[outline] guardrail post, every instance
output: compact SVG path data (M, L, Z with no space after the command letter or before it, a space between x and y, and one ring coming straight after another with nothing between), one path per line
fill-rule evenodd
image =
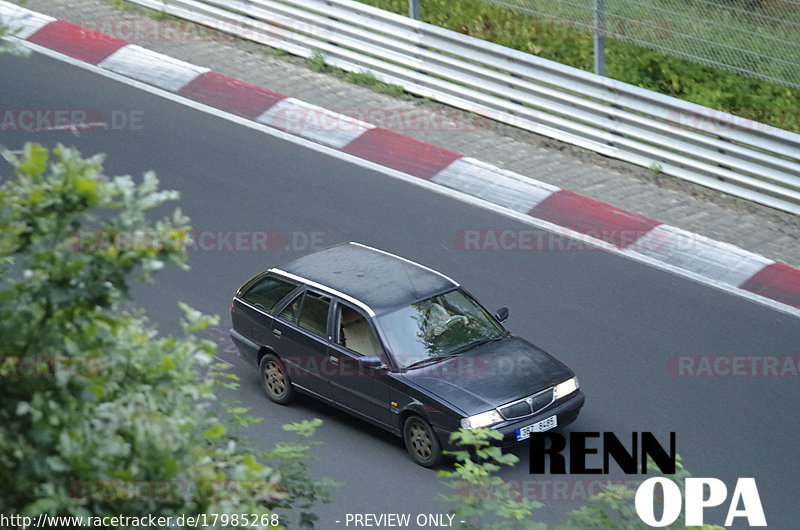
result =
M604 0L595 0L594 19L594 73L605 76L605 23Z
M409 17L416 20L420 20L420 0L409 0Z

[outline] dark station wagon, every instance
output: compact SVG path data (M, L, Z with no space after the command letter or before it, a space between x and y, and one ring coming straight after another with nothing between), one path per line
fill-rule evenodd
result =
M317 251L256 275L239 289L232 303L232 338L242 354L257 367L268 399L283 405L298 392L306 393L403 437L410 456L417 463L431 468L441 460L442 450L450 448L449 435L460 428L489 427L503 433L503 445L527 439L531 434L574 422L585 400L574 373L552 356L523 339L511 335L501 325L509 313L505 307L492 316L468 292L447 276L401 257L357 243L348 243Z

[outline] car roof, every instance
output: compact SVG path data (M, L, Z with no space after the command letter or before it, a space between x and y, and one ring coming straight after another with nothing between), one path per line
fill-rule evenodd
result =
M457 287L457 283L445 275L402 257L358 243L352 242L323 249L292 260L271 270L279 274L296 277L308 283L315 283L353 299L368 307L374 315L384 314Z

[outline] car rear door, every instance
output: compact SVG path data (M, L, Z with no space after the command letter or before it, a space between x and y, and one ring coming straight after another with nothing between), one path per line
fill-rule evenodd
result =
M274 347L272 330L274 318L270 311L294 291L299 292L299 285L288 280L267 274L245 286L237 295L233 302L231 314L233 329L248 341L248 347L244 349L248 356L250 361L257 364L257 354L261 346ZM251 342L254 346L250 347Z

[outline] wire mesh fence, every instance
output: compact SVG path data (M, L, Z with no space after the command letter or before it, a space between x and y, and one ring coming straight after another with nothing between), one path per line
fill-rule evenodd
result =
M596 27L599 13L605 39L619 39L678 57L795 87L800 89L800 0L601 0L481 0L486 2L525 13L541 21L544 27L535 29L554 32L575 29L591 32Z

